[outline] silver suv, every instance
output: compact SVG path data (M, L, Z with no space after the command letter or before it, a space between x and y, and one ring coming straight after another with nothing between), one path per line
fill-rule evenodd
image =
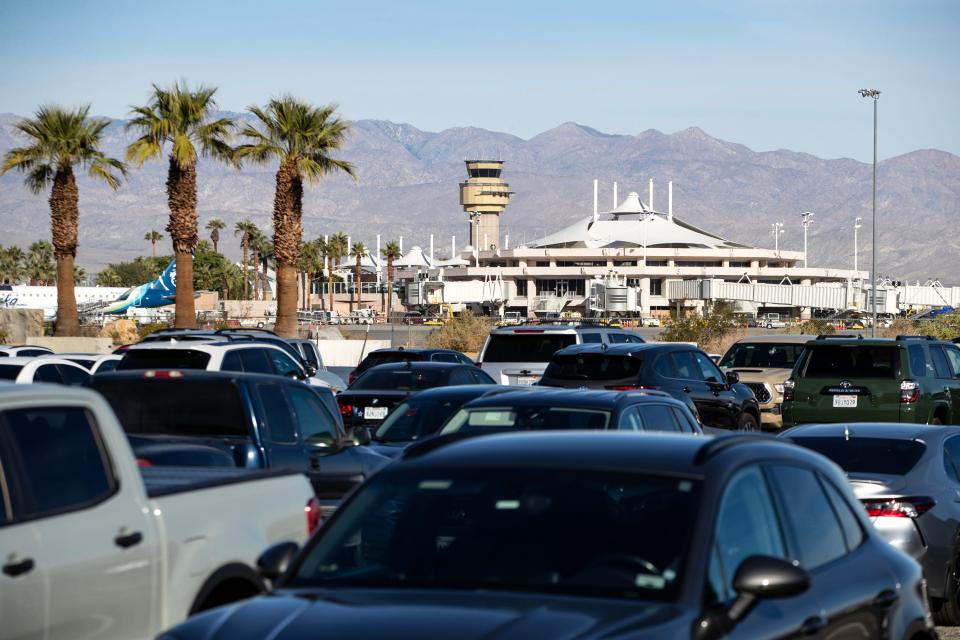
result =
M495 328L491 331L480 353L477 363L483 371L502 384L519 385L531 385L538 381L554 353L559 350L572 345L593 343L602 344L643 343L643 339L635 333L626 329L590 323L563 323L549 324L545 323Z

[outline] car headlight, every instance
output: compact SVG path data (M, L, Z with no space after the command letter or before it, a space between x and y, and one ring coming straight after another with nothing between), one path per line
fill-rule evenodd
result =
M774 388L777 393L782 395L784 392L784 385L781 383L777 383L779 384L774 384Z

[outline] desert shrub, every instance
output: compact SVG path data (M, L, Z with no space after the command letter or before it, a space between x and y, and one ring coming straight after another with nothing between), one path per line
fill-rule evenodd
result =
M832 323L825 319L811 319L803 322L796 326L788 328L786 332L791 333L809 335L813 335L832 334L836 333L836 329Z
M960 336L960 311L953 312L930 318L917 321L907 318L896 318L890 327L877 327L877 337L894 337L898 335L929 335L939 339L950 340Z
M137 331L141 340L153 333L159 331L169 329L170 325L167 323L160 322L156 323L150 323L137 326Z
M0 329L0 344L7 344L9 340L9 334L4 330Z
M665 342L693 342L706 351L722 353L734 341L730 338L735 334L736 324L736 319L729 306L722 304L718 304L705 311L703 315L694 314L672 319L660 335L659 340Z
M466 353L476 353L481 349L485 339L493 327L493 323L489 318L474 315L468 311L464 311L461 315L448 321L445 325L435 330L428 335L426 342L428 347L452 349Z

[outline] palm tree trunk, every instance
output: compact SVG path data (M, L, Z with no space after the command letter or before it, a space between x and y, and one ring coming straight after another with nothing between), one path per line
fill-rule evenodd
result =
M285 337L296 337L298 333L296 309L297 297L296 274L302 240L302 222L301 218L303 189L302 180L298 174L295 157L287 157L281 163L276 175L276 186L273 215L274 229L274 247L277 278L277 314L275 330L278 335Z
M329 306L329 311L332 313L334 309L334 285L333 281L334 261L333 255L328 259L328 280L327 284L328 288Z
M78 200L79 194L72 169L69 165L58 168L51 191L49 202L51 209L51 224L52 238L57 266L57 299L58 303L55 336L79 336L79 321L75 293L74 270L74 259L76 254L78 225Z
M252 300L260 300L259 289L259 278L260 274L259 267L259 254L258 250L255 246L252 250L252 256L251 265L253 273L252 292Z
M243 282L243 300L249 300L248 262L248 235L245 231L242 237L242 260Z
M356 307L359 311L361 302L362 281L361 278L361 259L358 255L355 268L355 280L357 296Z
M262 299L265 301L269 300L268 274L267 276L268 268L268 259L265 255L261 255L262 275Z
M388 281L387 286L387 322L391 322L391 317L393 294L393 288L394 272L393 259L389 257L387 265L387 277Z
M196 328L193 276L193 258L192 253L198 241L196 201L196 165L180 166L171 155L168 172L167 189L170 218L167 230L173 242L176 264L175 328Z
M211 239L215 253L219 253L218 249L219 235L219 229L214 228L211 233Z
M152 250L152 257L155 258L156 256L156 251L155 246L156 248L156 242L155 240L151 240Z

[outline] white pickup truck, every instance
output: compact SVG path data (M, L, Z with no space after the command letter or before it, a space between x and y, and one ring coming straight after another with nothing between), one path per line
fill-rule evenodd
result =
M318 509L311 486L303 475L213 468L164 467L140 468L110 406L95 392L87 389L2 383L0 391L0 638L119 640L150 638L195 612L263 592L265 586L255 569L257 556L270 545L287 540L303 543Z

